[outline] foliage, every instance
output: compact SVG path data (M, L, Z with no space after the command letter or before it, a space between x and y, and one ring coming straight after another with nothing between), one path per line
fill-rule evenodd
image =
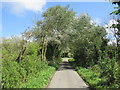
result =
M114 11L111 13L109 14L116 14L116 15L120 14L120 1L116 2L117 1L112 0L112 4L115 4L119 6L113 8L117 9L118 10Z
M89 15L85 14L81 14L77 19L76 21L75 19L76 22L74 26L75 30L73 31L75 31L72 36L73 36L71 40L71 42L72 42L70 47L73 53L73 55L76 60L76 62L77 62L81 65L85 67L92 66L98 62L98 58L102 52L105 48L105 47L107 44L107 39L104 38L106 34L105 29L103 27L99 26L95 26L95 25L90 23L91 19Z
M114 7L116 10L117 8L117 10L109 14L113 14L117 16L117 21L116 19L117 23L118 24L113 24L111 28L117 29L116 33L114 35L116 39L117 48L116 52L117 50L117 54L116 58L117 56L117 61L119 64L120 66L120 52L119 54L120 50L120 1L117 1L117 2L113 0L112 0L112 4L118 5L116 6L118 7Z
M87 74L85 71L85 79L89 81L86 82L92 83L89 85L96 88L97 86L104 87L111 87L109 86L116 88L114 87L118 88L119 86L120 81L119 76L119 67L116 59L117 57L117 53L119 52L116 52L117 47L113 45L108 45L107 43L109 40L104 37L106 37L106 33L105 29L101 26L96 26L98 25L92 24L90 23L91 19L89 15L85 14L81 14L81 15L76 18L78 19L75 19L74 32L72 35L71 39L71 43L69 43L70 50L73 54L75 61L76 62L71 62L70 60L71 65L76 68L77 67L81 66L87 68L97 74L99 71L99 74L97 78L94 76L94 74L88 72ZM92 80L93 77L95 77L95 81L94 79ZM105 86L103 85L104 83L105 85ZM105 77L105 81L104 79ZM92 76L89 76L90 75Z
M61 53L60 46L60 41L54 40L52 40L48 42L47 49L48 47L46 54L47 61L48 60L55 60L56 58L60 58L60 51Z
M69 62L72 62L76 60L73 58L68 59Z
M29 58L25 58L25 60L23 60L20 64L14 61L3 61L2 77L3 83L3 88L15 88L19 87L19 85L26 83L32 83L30 82L31 78L37 78L35 77L42 78L44 79L41 81L46 80L48 80L42 83L44 84L42 84L40 80L41 86L39 87L42 87L47 84L49 78L50 78L52 74L53 76L53 73L55 69L56 68L50 67L46 64L43 62L36 61L32 58L33 59ZM22 85L21 87L23 88ZM38 83L37 81L36 83Z
M44 88L48 83L50 79L55 71L55 68L53 67L49 67L49 68L41 70L38 74L37 72L37 75L34 77L29 78L29 81L26 82L19 86L19 88Z
M22 70L20 70L20 66L16 64L18 63L14 61L11 61L7 62L3 61L2 63L3 65L2 72L2 76L3 88L7 88L14 87L18 85L20 81L20 75L19 70L22 71L23 71L23 73L21 73L25 75L26 73L24 69ZM22 68L21 67L21 69L22 69ZM22 75L21 76L22 78ZM24 77L24 76L23 75L23 77Z
M78 72L81 76L91 87L92 88L116 88L120 87L117 85L116 87L116 84L107 85L107 81L108 82L106 78L105 77L101 77L100 74L100 72L95 72L94 70L88 69L81 67L77 68L78 70Z
M65 42L68 36L68 34L71 29L73 22L73 18L74 20L75 13L69 6L63 7L59 5L57 6L56 6L49 8L44 12L43 11L42 17L44 18L41 22L41 20L37 22L37 24L33 30L34 34L34 38L43 45L40 46L42 47L40 53L41 51L41 59L43 60L47 58L47 59L53 59L60 56L61 51L64 47L65 49L66 44ZM52 48L53 52L51 54L51 50ZM47 54L47 57L46 56Z
M119 87L120 81L120 76L119 59L119 49L118 45L119 43L117 41L117 46L115 45L109 45L106 43L110 40L106 39L106 31L104 27L96 25L95 23L91 23L92 20L91 17L87 14L74 15L76 14L73 10L69 5L65 7L59 5L47 9L42 15L43 19L37 21L35 26L32 29L28 28L28 30L23 33L21 37L17 37L15 36L8 39L4 38L3 37L2 48L2 64L3 62L2 69L2 87L5 88L15 88L19 87L30 88L36 88L40 87L41 88L45 86L48 82L51 76L55 70L55 67L57 70L61 61L61 57L69 57L73 56L73 58L70 58L69 61L77 70L80 75L89 83L89 85L96 88L101 87ZM117 39L119 42L119 31L118 33L114 33L116 34L118 39ZM118 25L113 25L113 26L118 28L118 32L119 30L119 22Z
M50 66L52 66L56 68L56 71L59 67L60 61L61 63L61 58L57 58L53 60L50 60L48 64Z
M119 87L119 81L120 83L119 76L120 72L119 71L120 69L118 63L117 63L115 58L109 59L111 58L106 57L106 58L100 60L99 62L99 66L101 70L100 73L101 73L101 77L105 77L107 80L107 84L109 85L113 84L117 86L115 87Z
M2 53L3 51L2 67L2 87L5 88L17 88L21 86L19 85L26 83L30 83L31 78L37 78L35 77L41 78L42 76L43 80L47 80L42 84L42 82L40 87L44 87L44 85L46 85L48 81L48 80L51 76L55 70L55 68L48 66L49 65L44 62L41 62L38 60L39 56L37 50L38 52L38 44L35 42L29 42L26 50L23 57L22 61L19 63L15 61L17 60L15 60L18 55L16 52L18 52L16 51L20 49L18 47L17 45L19 44L15 44L18 42L13 43L14 38L12 39L5 39L5 41L3 41L4 46L1 48L3 48ZM8 44L10 45L8 47L4 47ZM19 49L13 50L16 48L17 48ZM20 87L23 88L23 86ZM41 75L44 74L46 75ZM20 40L19 42L21 42ZM8 50L9 48L9 52Z

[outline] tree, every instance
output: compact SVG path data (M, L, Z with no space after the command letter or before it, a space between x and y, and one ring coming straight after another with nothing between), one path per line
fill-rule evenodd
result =
M70 46L74 55L74 57L80 65L87 67L92 66L97 63L98 63L99 57L102 57L101 53L103 53L100 51L104 51L104 47L108 44L104 42L106 41L105 37L106 33L104 28L100 26L96 26L93 24L91 24L91 17L87 14L81 14L80 16L76 17L76 19L74 25L74 32L72 36L71 37L71 46Z
M52 53L53 53L53 57L57 55L54 54L58 54L56 52L56 50L59 50L60 52L61 47L65 45L64 43L67 43L64 41L63 40L66 34L67 36L69 32L70 32L72 24L73 24L74 16L75 16L75 12L73 12L73 11L69 6L69 5L65 7L62 7L58 5L59 6L55 6L48 9L44 12L42 16L43 16L44 20L43 18L43 21L38 21L35 30L36 28L37 32L35 35L35 38L38 40L42 41L42 51L40 52L44 53L42 57L45 57L41 59L44 60L42 59L46 59L46 50L49 50L46 48L50 48L46 46L48 46L48 41L49 43L49 47L51 43L51 45L55 44L53 51L54 50ZM61 42L59 43L56 42ZM63 44L60 44L61 43Z
M117 0L112 0L112 4L114 4L118 6L114 8L117 9L117 10L109 14L112 14L117 15L117 21L118 23L117 24L113 24L112 27L113 28L117 28L117 32L115 33L117 44L117 51L116 49L117 53L117 59L116 57L119 67L120 65L120 0L116 1ZM120 78L119 80L120 76L119 78L120 73L120 69L118 66L118 74L116 76L116 82L117 82L119 86L120 87L119 83L120 85Z
M22 34L22 41L23 41L22 47L16 60L19 62L23 59L23 56L25 52L27 47L28 41L29 41L32 35L32 32L29 30L29 31L26 31ZM28 28L29 29L29 28Z

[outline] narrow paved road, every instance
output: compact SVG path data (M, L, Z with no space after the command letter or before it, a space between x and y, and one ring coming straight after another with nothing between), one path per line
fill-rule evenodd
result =
M88 90L88 88L86 87L88 87L82 79L78 74L75 70L74 72L74 68L73 70L72 67L69 65L68 60L67 58L63 60L58 71L57 70L53 77L49 85L48 84L48 88L76 88L87 89Z

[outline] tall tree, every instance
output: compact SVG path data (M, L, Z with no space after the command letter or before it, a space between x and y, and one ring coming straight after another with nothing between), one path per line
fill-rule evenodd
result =
M69 6L69 5L65 7L59 6L60 5L56 6L55 6L48 9L44 12L42 16L43 16L43 21L38 21L37 25L37 29L39 33L40 31L39 35L37 32L37 36L36 38L38 39L42 37L43 42L41 43L43 43L42 48L42 50L44 54L42 59L45 59L46 55L47 45L49 40L49 45L51 40L53 45L54 42L56 44L56 43L55 42L58 41L62 43L62 47L64 42L65 44L64 40L61 39L64 39L63 36L67 35L67 32L70 32L72 24L73 24L74 16L75 16L75 12L73 12L73 11ZM57 48L52 50L57 50L58 46L60 50L60 46L59 45L61 44L57 44L54 48ZM56 51L51 52L53 53L54 56L56 53Z
M116 1L117 0L112 0L112 4L114 4L118 6L114 8L118 10L116 10L113 12L109 14L113 14L117 15L117 21L118 23L117 24L113 24L112 27L113 28L117 28L117 30L115 34L117 43L117 59L120 65L120 0Z
M99 26L95 26L95 25L91 23L91 17L89 15L85 14L81 14L80 16L76 17L76 19L74 25L74 32L72 37L71 38L71 48L73 51L74 57L77 61L77 62L83 66L87 66L85 67L91 66L97 63L101 52L99 51L102 51L102 47L105 47L101 44L103 44L103 40L105 40L104 37L106 34L105 29L103 27Z
M32 33L29 29L28 27L28 30L23 33L22 35L22 39L23 43L22 41L22 47L16 60L19 62L23 59L23 56L27 48L27 45L32 35Z
M117 0L112 0L112 4L114 4L118 6L114 8L117 9L117 10L109 14L112 14L117 15L117 21L118 23L117 24L113 24L112 27L113 28L117 28L117 32L115 33L117 44L117 59L119 67L120 65L120 0L115 1ZM120 68L118 68L118 75L115 77L117 77L116 80L120 88L120 75L119 77L120 73Z

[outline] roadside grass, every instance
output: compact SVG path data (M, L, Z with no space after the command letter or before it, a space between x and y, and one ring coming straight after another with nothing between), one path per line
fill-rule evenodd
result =
M48 65L50 66L47 66L48 67L44 69L39 72L34 76L36 77L30 76L32 77L29 77L28 81L25 83L21 84L20 88L44 88L49 84L50 80L55 72L59 67L59 63L60 63L62 59L60 58L55 60L54 61L53 63L51 60L51 63L50 61Z
M68 59L69 62L74 62L76 60L73 58Z
M95 68L93 65L93 68L87 68L89 69L79 66L77 66L77 64L73 58L71 58L68 60L69 62L78 73L84 80L88 85L90 88L99 90L100 89L104 89L102 88L106 89L115 88L115 87L114 83L113 85L107 85L107 78L105 77L101 77L101 75L99 71L99 68L96 64Z
M29 77L29 81L27 81L26 83L20 84L22 85L18 88L42 88L46 87L48 83L53 75L55 71L55 68L54 67L50 67L48 68L44 70L43 70L36 75L36 77Z
M92 69L88 69L81 67L77 67L77 71L80 76L85 80L90 87L90 88L99 90L100 88L100 90L103 89L108 90L106 89L110 90L108 89L114 90L112 89L117 89L115 84L114 83L110 85L108 85L108 82L106 77L101 77L101 74L98 72L93 71Z
M105 87L106 79L101 77L100 78L100 73L99 72L95 72L90 69L88 69L81 67L77 67L77 71L80 76L88 83L91 88L101 88Z
M28 81L25 83L21 84L21 86L19 87L26 88L44 88L48 85L50 80L55 72L59 67L59 63L60 63L62 59L61 58L57 58L59 59L49 61L48 64L49 66L46 68L42 70L38 73L36 73L38 74L34 76L36 77L29 77L29 81Z

